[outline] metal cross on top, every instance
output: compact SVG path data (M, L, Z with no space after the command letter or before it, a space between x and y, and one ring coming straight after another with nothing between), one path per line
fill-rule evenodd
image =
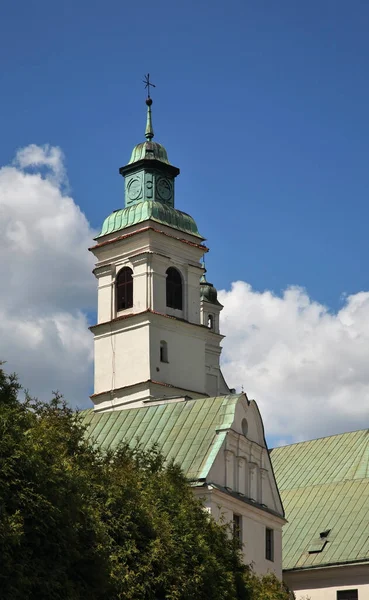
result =
M150 99L150 86L152 87L156 87L156 85L151 83L149 77L150 77L149 72L148 74L143 77L145 77L143 81L144 84L145 82L145 89L147 89L148 99Z

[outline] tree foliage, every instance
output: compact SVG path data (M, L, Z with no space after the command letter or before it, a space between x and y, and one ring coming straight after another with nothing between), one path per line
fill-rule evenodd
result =
M295 595L288 589L286 585L282 582L273 574L269 573L263 576L259 577L249 570L247 572L245 577L250 595L250 600L295 600Z
M288 599L278 581L273 579L264 583L272 595L263 593L263 582L241 563L239 551L224 527L215 523L199 505L179 468L172 464L165 464L162 455L154 448L148 453L122 445L113 452L105 453L88 440L78 414L72 411L60 397L55 396L50 403L43 403L28 397L22 403L18 398L20 387L15 376L7 376L0 367L0 582L1 598L5 600L86 600L165 600L213 599L234 600Z

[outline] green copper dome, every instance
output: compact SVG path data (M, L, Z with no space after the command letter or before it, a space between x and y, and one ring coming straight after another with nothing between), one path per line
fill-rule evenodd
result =
M134 163L143 159L158 160L166 164L170 164L166 150L162 145L156 142L149 141L145 141L136 145L133 150L131 156L130 160L128 164Z
M200 298L202 301L206 301L213 304L220 305L220 304L217 298L217 291L213 284L207 281L204 273L200 279Z
M154 133L152 122L152 111L151 109L152 101L150 97L146 100L147 108L147 120L145 133L146 141L136 145L132 152L130 160L128 164L134 163L143 159L154 160L158 160L167 164L170 164L168 158L166 150L161 144L152 141Z
M133 150L129 163L118 170L125 180L125 207L115 211L105 219L100 233L97 238L126 229L132 226L151 220L188 234L198 237L202 241L202 237L193 218L188 214L174 208L175 188L175 179L179 173L179 169L169 163L167 152L161 144L153 141L154 134L152 122L152 113L151 109L152 101L150 97L146 98L147 111L147 118L145 134L146 140L136 145Z
M105 220L98 238L105 235L125 229L129 227L148 220L151 220L168 226L203 239L199 233L197 226L193 218L188 214L158 202L152 201L145 201L113 212Z

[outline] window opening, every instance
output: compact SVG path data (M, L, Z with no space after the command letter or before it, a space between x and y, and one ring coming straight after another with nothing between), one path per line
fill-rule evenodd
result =
M248 423L245 417L244 419L242 419L241 425L242 431L244 436L247 437L248 431Z
M160 361L166 363L168 363L168 349L167 342L165 341L161 341L160 344Z
M209 314L208 317L208 322L207 324L209 329L213 329L214 325L214 316L211 314Z
M233 518L233 535L234 539L238 541L241 545L242 541L242 516L234 513Z
M349 590L343 590L337 591L337 600L358 600L358 590L356 589L351 589Z
M167 307L182 310L183 305L182 296L182 279L180 274L178 270L170 266L166 272L167 277L166 280L166 303Z
M265 536L265 556L267 560L274 561L274 530L267 528L266 527Z
M116 301L117 311L124 310L133 307L133 271L128 267L123 267L119 272L116 279Z

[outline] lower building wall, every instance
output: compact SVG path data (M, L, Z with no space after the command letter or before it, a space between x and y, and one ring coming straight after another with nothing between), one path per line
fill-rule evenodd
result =
M241 538L244 563L252 566L255 572L260 575L272 573L282 580L282 526L284 521L265 511L259 509L233 497L214 489L205 491L204 488L199 488L194 490L197 497L201 498L206 508L212 515L216 521L229 524L231 529L234 515L240 516L242 525ZM265 554L265 534L266 528L272 529L274 533L274 553L273 560L267 560Z
M293 572L289 571L284 572L283 577L288 586L294 591L297 600L337 600L337 591L346 590L358 590L358 600L369 600L369 565L347 565L342 566L320 569L313 569Z

